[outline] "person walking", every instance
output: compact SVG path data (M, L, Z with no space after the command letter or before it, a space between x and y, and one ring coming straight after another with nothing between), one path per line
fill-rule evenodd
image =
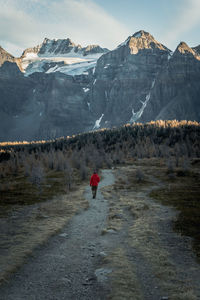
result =
M94 170L93 175L92 175L90 180L90 184L92 191L93 199L96 198L97 188L98 188L98 184L100 181L100 179L96 171L97 170Z

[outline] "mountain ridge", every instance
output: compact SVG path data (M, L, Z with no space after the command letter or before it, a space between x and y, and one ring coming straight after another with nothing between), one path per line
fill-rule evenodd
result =
M79 44L76 45L70 38L64 39L54 39L44 38L43 42L37 46L28 48L24 50L21 56L21 58L22 58L26 57L27 53L35 53L41 56L45 55L45 54L49 55L53 54L54 56L62 54L67 54L73 51L76 53L82 54L86 56L92 53L103 53L104 53L110 50L109 49L100 47L99 45L90 44L85 47L83 47Z
M148 32L141 30L129 37L115 49L104 53L90 53L99 46L88 46L88 55L84 56L80 45L76 45L69 39L63 43L46 39L45 42L48 46L44 52L48 50L65 51L65 57L38 57L42 45L26 49L24 53L23 63L27 65L24 72L13 76L9 61L0 72L0 79L2 83L0 87L0 96L9 108L5 111L4 107L0 106L0 116L3 120L5 130L0 130L0 140L19 138L28 139L53 138L103 128L109 128L135 122L146 122L159 119L183 119L200 120L200 89L199 85L200 73L199 46L191 48L182 41L173 52L164 45L159 42ZM19 103L18 112L14 113L15 103ZM73 47L78 47L76 53ZM17 91L17 82L20 87ZM32 59L30 53L34 54Z

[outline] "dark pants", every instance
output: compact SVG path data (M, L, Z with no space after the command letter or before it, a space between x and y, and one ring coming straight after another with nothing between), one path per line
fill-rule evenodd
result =
M91 187L92 191L93 198L96 198L97 188L97 186L93 186Z

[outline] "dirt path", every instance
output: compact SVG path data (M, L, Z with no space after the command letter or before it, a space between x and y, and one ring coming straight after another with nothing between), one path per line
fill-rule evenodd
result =
M102 236L101 233L105 225L108 208L108 204L102 195L100 189L98 190L97 199L91 199L91 192L89 186L85 193L85 197L89 200L90 204L89 209L75 216L70 224L58 235L50 239L47 245L35 251L33 256L21 269L17 274L15 274L8 284L1 289L0 294L0 299L4 300L41 299L105 299L108 290L106 286L106 274L110 270L101 269L99 266L104 255L105 248L110 242L112 245L112 239L108 240L107 236ZM114 183L114 177L111 170L103 170L103 179L100 184L100 188Z
M171 299L176 300L191 300L200 299L199 281L200 277L199 265L194 260L188 239L178 235L172 230L171 221L176 215L176 210L162 205L149 198L149 191L164 184L152 175L148 175L151 185L131 186L127 183L121 184L127 173L127 167L122 167L114 172L110 170L103 170L103 179L96 199L92 199L90 187L86 188L85 197L89 201L90 205L88 209L73 217L71 223L63 229L60 234L50 239L47 245L35 251L33 257L28 259L26 264L11 278L10 282L0 290L0 300L53 300L70 299L101 300L111 299L116 300L120 299L149 300ZM135 167L131 166L130 173Z

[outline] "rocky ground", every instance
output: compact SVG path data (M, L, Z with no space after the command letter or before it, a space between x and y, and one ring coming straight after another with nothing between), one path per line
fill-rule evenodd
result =
M104 170L102 179L96 200L92 199L89 186L85 191L85 199L89 201L89 208L74 216L69 224L63 228L61 232L49 239L48 243L34 251L31 257L27 259L25 264L0 288L0 300L39 299L144 299L152 300L161 299L200 299L200 290L199 286L200 274L199 265L196 260L191 245L191 239L182 236L174 232L172 228L172 221L178 213L171 207L165 206L149 197L149 193L153 190L163 186L164 182L156 176L156 170L148 171L148 167L142 166L146 176L140 184L133 182L130 175L138 169L137 164L112 170Z

